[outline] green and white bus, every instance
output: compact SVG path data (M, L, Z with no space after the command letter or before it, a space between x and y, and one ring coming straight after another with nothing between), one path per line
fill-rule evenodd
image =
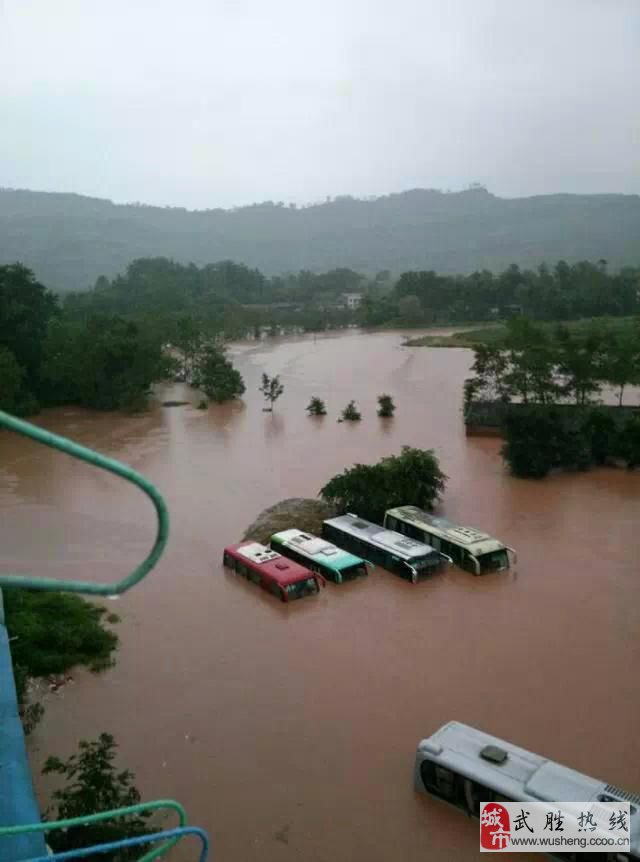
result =
M359 557L347 552L328 542L311 534L303 532L297 529L289 529L274 534L271 538L270 545L272 549L313 571L320 573L326 579L338 584L367 575L368 571L366 562Z
M414 506L407 505L388 510L385 514L384 525L387 529L394 530L413 539L430 544L437 550L451 557L455 564L478 575L509 568L511 561L516 562L516 552L489 535L474 528L457 525L441 517L437 517Z

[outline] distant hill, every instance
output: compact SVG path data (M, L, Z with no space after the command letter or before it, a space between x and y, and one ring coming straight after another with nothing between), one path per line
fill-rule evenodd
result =
M136 258L166 256L181 262L205 263L228 259L256 267L269 275L304 269L323 271L336 267L349 267L368 274L387 269L397 274L409 269L432 269L442 273L468 273L477 269L501 270L513 262L525 267L547 262L607 259L611 267L640 264L640 195L550 195L516 199L499 198L480 187L453 193L416 189L367 201L344 197L304 208L266 203L230 210L193 211L137 205L116 205L106 200L75 195L0 189L0 264L19 260L34 269L41 282L60 291L87 288L102 274L112 278Z

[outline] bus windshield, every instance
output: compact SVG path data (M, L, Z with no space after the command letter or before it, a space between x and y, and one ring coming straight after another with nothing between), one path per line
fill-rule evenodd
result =
M419 572L424 573L431 569L434 569L439 567L442 561L439 555L429 554L429 555L413 559L408 564Z
M367 570L365 564L361 562L361 564L352 565L340 570L343 581L356 579L358 577L367 575Z
M482 573L507 569L509 565L508 555L506 550L500 550L479 556L478 559Z
M288 599L296 599L319 592L318 582L313 578L308 578L306 580L287 585L285 588Z

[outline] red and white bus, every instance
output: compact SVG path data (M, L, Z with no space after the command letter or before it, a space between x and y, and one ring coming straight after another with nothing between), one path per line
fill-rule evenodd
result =
M224 565L257 584L284 602L290 601L319 593L320 587L326 585L325 579L320 575L289 559L261 544L250 540L239 544L229 546L224 549L223 561Z

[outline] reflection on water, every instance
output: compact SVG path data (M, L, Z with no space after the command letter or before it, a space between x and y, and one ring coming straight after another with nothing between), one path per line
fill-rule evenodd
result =
M245 401L198 411L195 407L161 408L137 418L70 410L45 411L37 422L125 460L150 477L167 496L173 527L167 555L144 583L119 601L121 643L116 668L98 677L79 672L74 685L48 700L45 722L31 739L34 768L49 754L67 755L80 740L109 730L119 742L123 764L134 770L145 798L177 797L213 837L218 859L270 862L285 857L314 861L478 859L478 826L442 804L414 796L410 782L416 742L453 717L615 784L640 789L640 695L633 670L640 660L640 606L637 600L640 473L603 469L534 482L510 478L503 469L497 440L464 437L460 411L462 384L471 363L467 350L402 349L398 333L352 334L236 346L232 352L247 382ZM372 462L399 451L403 444L435 449L449 478L442 512L453 519L485 529L519 550L518 572L477 578L455 569L415 587L378 569L366 579L338 587L331 584L317 596L287 605L222 569L222 552L265 507L284 497L315 494L331 476L356 462ZM142 494L111 476L9 434L0 436L0 545L3 570L115 581L139 562L154 539L153 511ZM262 413L261 372L280 375L286 389L272 414ZM392 421L376 417L377 395L390 393L398 408ZM337 423L338 414L352 397L364 416L360 423ZM304 410L313 394L328 402L326 418L309 417ZM159 393L162 399L199 399L180 384Z

